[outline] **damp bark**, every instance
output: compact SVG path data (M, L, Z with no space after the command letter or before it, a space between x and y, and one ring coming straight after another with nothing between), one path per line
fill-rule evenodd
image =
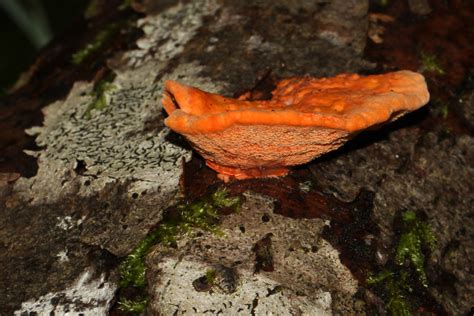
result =
M402 232L396 224L402 213L412 211L434 230L438 242L436 250L426 252L425 270L428 284L417 310L464 314L469 311L474 281L466 268L473 265L472 209L474 142L472 137L473 85L467 74L472 70L465 38L471 33L474 10L470 2L436 1L405 1L362 1L293 1L255 2L203 0L180 2L160 1L133 2L126 10L118 9L122 1L114 1L43 51L17 88L1 102L0 127L7 132L0 136L1 161L0 166L0 265L5 274L0 280L0 314L47 312L107 313L112 309L119 282L118 265L163 219L163 211L184 200L195 200L223 185L183 139L165 128L159 99L164 80L171 79L229 96L251 95L253 99L267 99L274 83L287 76L329 76L344 72L372 73L405 68L425 73L434 101L427 108L377 131L363 132L340 150L292 171L286 178L237 181L224 185L230 193L244 196L241 212L222 215L218 228L225 233L222 237L203 230L178 239L174 249L157 243L145 258L148 313L265 313L352 314L385 310L386 288L366 285L367 276L388 266ZM392 15L394 22L385 24L380 45L366 39L370 13ZM72 56L92 42L111 24L122 26L75 66L71 61ZM99 89L105 81L109 89Z

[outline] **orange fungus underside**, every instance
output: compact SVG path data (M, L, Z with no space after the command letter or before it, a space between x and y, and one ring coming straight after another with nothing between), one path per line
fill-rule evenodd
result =
M286 174L289 166L305 163L327 152L338 148L358 132L372 126L391 121L426 104L430 98L423 75L409 71L399 71L380 75L362 76L355 74L343 74L330 78L313 78L309 77L291 78L280 81L273 92L271 100L255 101L228 98L183 85L173 81L166 81L162 103L169 116L164 122L168 127L186 137L197 151L206 159L207 165L218 172L221 178L228 180L231 176L240 179L255 177L280 176Z

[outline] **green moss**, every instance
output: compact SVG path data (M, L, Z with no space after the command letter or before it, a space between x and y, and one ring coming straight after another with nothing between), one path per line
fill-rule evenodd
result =
M390 1L388 0L378 0L377 2L379 6L383 6L384 7L389 5Z
M412 315L414 308L417 304L417 295L413 292L417 285L428 288L428 281L424 267L425 263L425 257L423 253L423 247L426 247L432 251L436 248L436 238L428 224L419 220L415 212L407 211L402 214L402 230L400 238L395 248L393 264L388 266L376 275L372 275L367 278L367 284L372 286L377 285L382 285L386 293L386 307L390 314L397 316ZM409 262L413 270L404 263Z
M115 77L115 74L111 73L103 79L98 82L94 87L93 91L91 94L95 99L90 103L88 107L84 113L83 117L90 119L93 110L98 110L98 111L102 110L106 107L108 103L106 93L107 92L112 90L116 87L112 83Z
M372 285L383 283L388 297L386 308L392 316L412 315L410 304L407 297L412 291L410 285L409 276L406 271L399 271L395 272L387 269L374 276L370 276L367 280L367 284Z
M209 201L214 207L221 208L232 208L236 211L240 211L240 197L236 196L237 197L231 197L228 195L228 191L225 189L217 189L210 197L210 201Z
M121 4L118 6L118 10L125 10L132 6L131 5L133 1L134 0L123 0Z
M438 75L444 75L445 73L444 69L442 68L438 59L435 55L430 54L423 52L420 53L421 71L424 72L430 72L434 73Z
M392 296L392 298L389 302L387 306L388 311L389 311L392 316L411 316L412 314L408 305L404 297L399 295L397 296Z
M407 293L413 292L410 286L409 276L407 272L403 271L398 275L391 274L391 275L387 280L386 286L388 290L389 296L390 298L387 304L387 308L392 316L405 315L412 315L411 309L407 299Z
M112 36L118 32L120 28L119 24L113 23L103 30L100 31L96 36L93 41L89 43L84 47L72 55L71 60L72 64L77 65L81 64L85 60L94 53L104 46L104 45Z
M423 245L425 245L432 251L434 251L436 244L436 238L429 225L417 219L416 213L408 211L402 214L403 226L403 232L397 246L395 256L395 262L399 265L403 265L408 259L416 271L419 280L423 287L428 287L428 280L424 269L425 261L425 257L422 250Z
M205 277L207 284L211 285L212 286L215 282L217 275L217 271L214 269L210 269L206 271Z
M379 283L389 278L393 277L393 272L392 272L388 270L384 270L379 273L380 274L374 275L370 275L367 279L367 284L372 285Z
M142 240L136 248L125 259L120 266L121 277L120 286L122 287L126 287L130 285L135 287L140 288L145 286L145 269L144 258L148 252L151 247L156 244L159 239L159 235L158 231L155 231Z
M185 203L179 204L176 208L176 213L163 221L160 225L138 244L138 245L122 262L120 266L120 272L121 276L120 287L132 287L140 289L144 289L146 284L145 275L146 269L144 259L153 245L160 243L166 246L177 246L177 239L182 236L191 232L195 229L199 229L221 234L217 226L219 218L219 209L226 208L231 208L235 211L240 208L240 197L230 197L226 189L218 189L210 195L191 203ZM205 278L214 279L216 274L208 271Z
M144 312L145 309L147 304L147 299L145 298L141 298L137 300L128 300L126 299L122 300L118 303L119 305L119 309L122 311L132 313L139 313L137 314Z
M95 17L100 13L99 10L99 0L90 0L85 10L84 11L84 16L87 20L88 19Z
M433 102L436 108L433 110L435 114L445 119L448 117L449 113L449 104L445 102L438 100L436 100Z
M441 108L440 111L441 109L441 114L442 118L446 119L448 117L449 113L449 107L447 103L443 103Z
M432 105L430 108L430 111L434 116L439 117L445 119L448 117L450 110L450 104L441 99L437 98L434 98L430 101Z

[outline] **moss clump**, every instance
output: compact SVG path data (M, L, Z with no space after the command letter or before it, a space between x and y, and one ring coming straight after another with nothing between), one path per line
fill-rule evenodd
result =
M207 284L208 284L212 286L215 282L217 275L217 271L214 269L210 269L205 272L205 277Z
M118 10L125 10L129 8L130 7L131 7L133 0L123 0L121 4L118 6Z
M100 12L100 7L99 0L90 0L85 10L84 11L84 17L87 19L89 19L97 16Z
M107 92L112 90L116 87L112 83L116 75L112 73L107 76L95 84L93 91L91 94L94 98L94 101L91 102L84 113L83 117L90 119L92 114L93 110L101 111L106 107L108 103L106 93Z
M413 310L413 306L417 304L418 295L415 294L415 289L421 285L422 288L428 288L428 282L424 266L425 264L425 257L423 253L423 247L426 247L432 251L436 248L436 238L428 224L423 222L418 219L415 212L407 211L402 214L402 230L400 238L396 246L394 255L393 264L388 264L387 267L376 275L369 276L367 280L367 285L382 285L386 293L386 309L393 315L412 315ZM409 262L413 270L404 263Z
M199 292L204 292L209 291L212 289L216 282L216 280L218 276L218 271L215 269L208 269L204 275L194 280L192 284L195 290Z
M120 28L119 24L115 23L111 24L103 30L100 31L96 36L93 41L89 43L84 47L78 51L73 54L71 58L71 63L75 65L79 65L90 56L104 46L104 45L112 36L118 32Z
M367 284L372 285L383 283L387 292L388 300L386 304L386 308L392 316L408 316L412 315L411 309L407 299L411 292L413 291L410 285L409 274L405 271L401 271L400 273L396 273L389 270L384 270L375 276L370 276L367 280Z
M147 253L152 246L158 242L159 238L158 233L154 232L150 234L140 242L138 246L127 256L120 266L121 277L120 286L122 287L126 287L130 285L137 288L141 288L145 286L145 269L144 258Z
M420 56L421 68L421 72L430 72L434 73L438 75L444 75L445 73L444 69L442 68L438 59L435 55L430 54L423 52L421 52Z
M119 302L119 309L122 311L131 313L135 313L139 314L145 311L146 306L148 301L146 298L141 298L136 300L132 300L124 299Z
M439 117L445 119L449 116L450 108L450 104L438 98L434 98L436 99L431 100L432 105L434 105L430 108L430 112L434 115L433 116Z
M121 279L120 284L122 288L131 286L138 289L142 289L146 286L145 275L146 269L144 260L152 246L160 242L166 246L177 247L177 238L185 234L189 233L194 229L199 229L221 234L217 227L219 216L218 209L231 208L236 211L240 208L240 197L230 197L226 189L218 189L210 195L191 203L187 203L179 204L176 208L176 212L173 213L145 238L139 244L124 260L120 266ZM212 279L212 273L208 272L205 277Z
M428 287L428 280L424 269L425 261L425 257L422 250L423 245L425 245L432 251L434 251L436 244L436 238L429 225L417 219L416 212L408 211L402 214L403 226L404 226L403 231L397 246L395 256L395 263L402 266L406 260L409 260L415 270L419 280L423 287Z
M444 103L443 102L441 109L440 108L441 112L441 115L443 119L446 119L448 117L449 113L449 108L448 104Z

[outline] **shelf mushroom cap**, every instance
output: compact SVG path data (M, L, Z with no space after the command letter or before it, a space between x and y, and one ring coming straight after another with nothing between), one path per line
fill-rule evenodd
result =
M186 137L197 151L205 158L208 165L223 175L240 179L245 178L286 174L289 166L305 163L327 152L338 148L358 132L373 126L377 126L394 120L425 105L429 100L429 93L423 75L410 71L399 71L380 75L360 76L356 74L343 74L329 78L296 77L280 81L273 92L271 100L255 101L227 98L217 94L208 93L193 87L186 86L174 81L166 81L162 104L169 116L164 122L168 127Z

